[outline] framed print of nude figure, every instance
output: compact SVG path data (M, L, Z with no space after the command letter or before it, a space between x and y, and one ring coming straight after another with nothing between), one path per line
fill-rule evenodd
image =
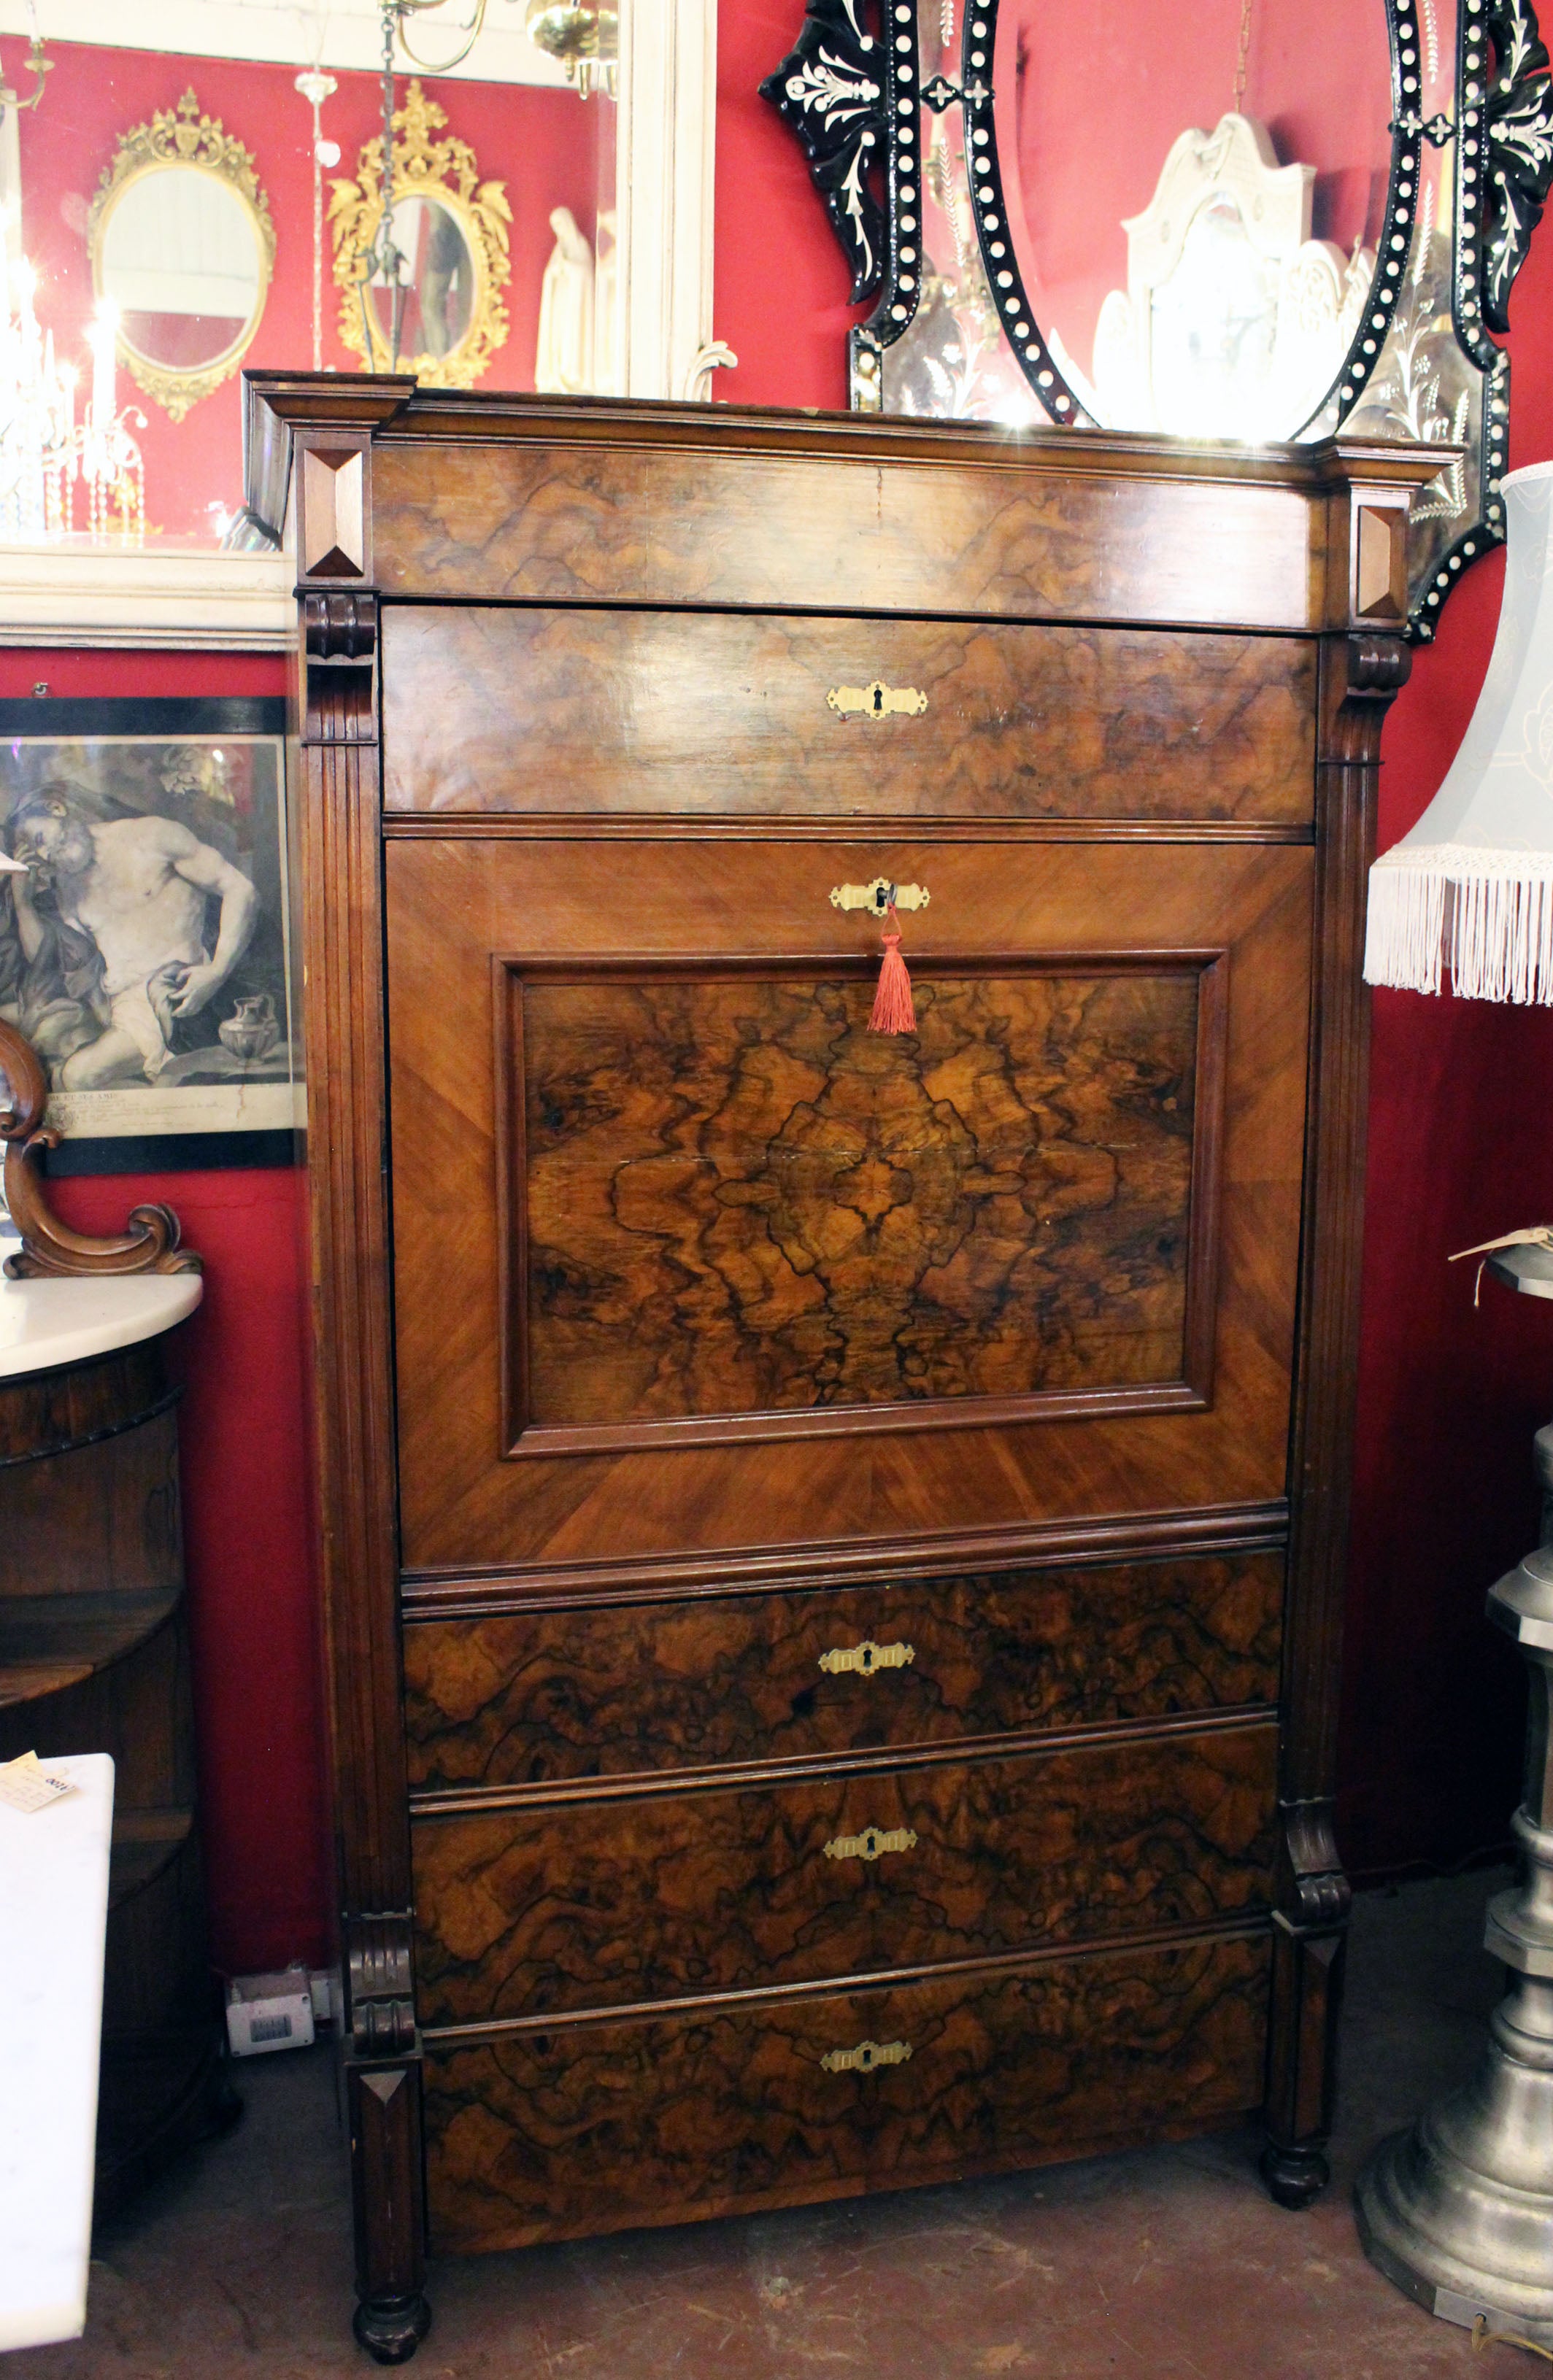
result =
M272 1162L286 1156L297 1118L284 786L284 704L276 699L66 700L0 701L0 847L26 871L0 874L0 1014L28 1035L50 1075L49 1121L64 1137L50 1161L55 1171L124 1171L162 1164Z

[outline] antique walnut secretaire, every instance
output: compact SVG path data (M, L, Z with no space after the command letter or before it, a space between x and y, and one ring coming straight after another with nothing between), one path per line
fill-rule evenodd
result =
M422 2246L501 2247L985 2171L1180 2134L1265 2107L1269 2183L1292 2204L1319 2187L1346 1889L1330 1831L1336 1671L1354 1364L1365 1060L1358 945L1381 719L1404 677L1402 535L1410 495L1438 460L1405 447L1196 448L1121 436L416 391L403 379L251 376L249 504L271 523L295 504L301 612L299 807L318 1417L363 2339L390 2361L422 2329ZM870 1034L883 886L897 891L917 1030Z

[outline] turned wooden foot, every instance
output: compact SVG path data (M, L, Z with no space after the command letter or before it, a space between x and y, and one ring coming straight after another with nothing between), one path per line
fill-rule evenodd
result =
M410 2361L430 2327L431 2308L423 2293L411 2296L362 2301L356 2309L352 2325L356 2339L377 2362L384 2364L399 2364Z
M1284 2146L1269 2142L1260 2160L1260 2172L1276 2204L1298 2212L1310 2206L1330 2181L1330 2168L1324 2153L1315 2146Z

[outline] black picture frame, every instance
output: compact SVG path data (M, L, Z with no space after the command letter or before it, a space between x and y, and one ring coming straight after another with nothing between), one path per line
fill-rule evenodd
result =
M300 1082L300 1035L296 1027L287 856L285 767L286 702L281 697L34 698L0 699L0 832L10 808L6 780L8 769L15 783L17 746L125 740L175 744L261 738L276 746L273 854L265 847L263 891L267 894L268 979L275 977L275 957L281 959L277 995L285 1000L283 1046L296 1042L296 1061L286 1077L288 1087ZM44 1158L45 1170L53 1177L288 1168L295 1160L295 1126L260 1123L232 1128L67 1134Z

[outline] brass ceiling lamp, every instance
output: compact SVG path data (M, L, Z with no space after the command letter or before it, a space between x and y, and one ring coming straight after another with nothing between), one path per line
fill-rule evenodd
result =
M599 0L527 0L524 31L536 47L561 65L568 79L584 100L597 91L613 99L618 92L619 45L619 7ZM421 56L411 46L406 31L406 18L429 14L446 5L446 0L385 0L385 15L391 12L406 58L423 71L440 76L457 67L469 56L485 23L488 0L473 0L472 12L460 30L467 38L451 57L434 60Z
M528 0L524 30L534 45L558 61L584 100L597 90L613 99L618 91L619 41L619 10L596 0Z

